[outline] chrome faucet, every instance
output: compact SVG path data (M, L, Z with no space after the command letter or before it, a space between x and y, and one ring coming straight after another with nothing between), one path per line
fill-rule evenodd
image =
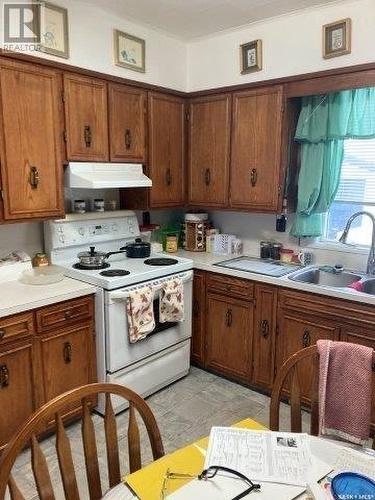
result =
M347 238L350 227L353 221L358 217L362 215L367 215L371 219L372 223L372 236L371 245L368 258L367 265L367 274L375 275L375 217L370 213L366 211L359 211L350 216L347 222L344 230L339 240L340 243L347 244Z

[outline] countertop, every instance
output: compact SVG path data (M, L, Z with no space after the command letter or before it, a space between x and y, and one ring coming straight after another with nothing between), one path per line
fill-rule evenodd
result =
M361 303L375 305L375 296L360 292L350 288L336 288L305 283L290 280L288 276L276 277L272 277L259 274L218 267L214 264L237 257L232 255L215 255L210 253L200 252L193 252L181 250L175 255L193 260L194 269L196 269L247 279L254 281L278 286L317 294L331 297L344 299Z
M2 290L0 294L0 317L4 317L10 315L71 299L92 294L96 292L96 287L64 276L63 280L57 283L46 285L32 285L24 284L18 280L1 282Z

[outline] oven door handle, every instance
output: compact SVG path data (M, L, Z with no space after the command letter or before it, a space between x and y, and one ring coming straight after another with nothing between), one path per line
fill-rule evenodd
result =
M120 301L126 300L129 296L130 295L129 291L113 291L115 292L110 292L110 298L111 300ZM153 287L153 292L158 292L163 287L160 285L158 286ZM181 280L183 284L188 282L192 280L191 276Z

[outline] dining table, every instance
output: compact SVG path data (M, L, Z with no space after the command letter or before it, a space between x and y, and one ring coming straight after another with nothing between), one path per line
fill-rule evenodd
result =
M204 468L205 457L209 439L208 435L195 442L166 455L158 460L154 461L137 471L124 477L122 483L109 491L102 500L161 500L164 482L167 471L182 472L187 475L196 476L201 473ZM346 443L339 442L328 439L310 436L312 454L327 463L332 471L339 456L345 448L352 447ZM265 426L252 419L246 419L236 423L231 427L253 430L269 430ZM171 481L167 493L171 494L181 488L191 480L190 478ZM297 498L305 500L316 498L311 492L307 491ZM325 498L323 489L319 486L315 491L315 495L322 493L321 498ZM353 447L358 451L362 451L361 447ZM373 456L375 469L375 454Z

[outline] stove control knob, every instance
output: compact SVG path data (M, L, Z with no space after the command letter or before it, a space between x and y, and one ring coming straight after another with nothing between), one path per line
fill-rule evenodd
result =
M60 235L59 240L62 244L63 243L65 242L65 237L62 235Z
M85 234L85 228L83 227L81 227L78 229L78 233L82 236L86 235Z

